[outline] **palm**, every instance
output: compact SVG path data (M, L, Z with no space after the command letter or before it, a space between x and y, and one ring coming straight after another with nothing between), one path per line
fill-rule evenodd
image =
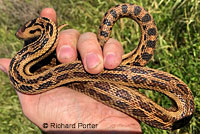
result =
M98 124L97 129L99 128L104 129L108 128L114 125L116 128L113 129L120 129L120 127L124 127L124 125L128 125L126 127L130 129L133 129L133 127L137 126L136 129L138 129L138 123L133 119L124 114L106 106L98 102L87 96L72 90L66 87L60 87L42 94L36 95L26 95L19 93L18 93L24 114L32 121L37 125L42 128L42 124L45 123L62 123L66 124L81 123L88 124L86 123Z

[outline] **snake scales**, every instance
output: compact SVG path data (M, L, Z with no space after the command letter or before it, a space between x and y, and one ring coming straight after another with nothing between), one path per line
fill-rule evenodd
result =
M59 31L61 30L63 26L58 28L50 19L43 17L37 18L28 22L16 32L17 37L25 40L25 47L17 53L11 61L10 65L9 74L10 80L15 89L26 94L35 94L42 93L64 84L69 87L85 94L107 105L123 112L137 119L157 128L173 130L181 127L188 123L192 117L194 110L194 103L192 93L185 83L176 77L168 73L153 69L144 67L151 58L156 45L157 37L157 28L151 15L141 7L133 4L120 4L108 10L101 22L98 33L98 40L101 46L103 46L109 38L113 26L116 21L122 17L127 17L133 19L139 24L141 32L141 37L139 45L134 50L127 54L123 55L123 60L120 66L111 70L106 69L99 74L90 74L85 71L81 61L77 60L69 64L56 64L52 62L48 62L44 67L36 66L42 64L47 57L53 57L53 53L57 45ZM166 109L157 104L138 91L139 88L153 90L164 94L173 100L174 104L173 108Z

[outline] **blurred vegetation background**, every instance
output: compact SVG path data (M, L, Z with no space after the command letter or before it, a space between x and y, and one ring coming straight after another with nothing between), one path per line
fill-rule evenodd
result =
M16 30L27 21L38 16L41 10L46 7L52 7L57 11L58 25L66 23L69 24L69 28L73 28L79 30L81 33L86 32L95 32L96 34L101 19L106 11L113 6L120 3L133 3L142 6L152 14L157 25L159 34L157 48L154 57L147 66L151 68L162 70L170 73L182 79L191 89L193 93L195 101L195 108L196 108L194 116L188 125L180 129L173 132L153 128L141 122L142 129L144 134L166 134L170 133L175 134L200 134L200 0L142 0L138 1L134 0L86 0L82 1L76 0L42 0L44 1L36 0L0 0L0 58L6 57L9 58L13 57L16 52L22 48L23 43L16 38L15 35ZM6 74L0 72L0 133L43 133L23 115L17 95L12 87ZM140 34L140 30L137 24L129 19L124 18L117 22L112 31L112 36L120 41L124 47L126 53L135 47L139 41ZM159 104L167 108L170 103L168 98L151 91L143 91L146 95Z

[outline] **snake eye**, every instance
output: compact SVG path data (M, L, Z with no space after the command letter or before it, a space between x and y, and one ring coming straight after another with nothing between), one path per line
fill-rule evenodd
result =
M35 34L37 32L41 32L41 29L37 28L39 29L31 30L28 32L31 34Z
M35 30L29 30L31 31L28 33L33 34L37 31Z

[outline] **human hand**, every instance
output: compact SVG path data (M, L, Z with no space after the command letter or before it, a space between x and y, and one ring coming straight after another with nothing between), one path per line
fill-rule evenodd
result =
M130 133L136 132L140 133L141 129L139 123L135 119L131 118L127 115L109 107L85 95L66 87L59 87L44 93L36 95L27 95L16 91L20 101L24 115L30 120L44 131L58 131L62 130L66 131L71 130L81 130L85 131L90 130L101 131L99 130L110 131L118 131L122 133L118 130L132 132ZM79 52L81 57L86 71L92 74L95 74L101 72L103 68L112 69L116 67L120 64L123 51L121 44L117 41L113 39L109 39L109 41L104 45L103 53L98 43L96 35L93 33L86 33L80 34L77 30L71 29L60 31L58 46L56 50L58 60L62 63L69 63L77 59L77 49ZM76 128L68 128L64 129L54 128L43 128L43 123L55 123L72 124L76 123ZM41 11L40 16L47 17L51 19L56 23L56 13L52 8L47 8ZM10 59L1 58L0 61L0 69L7 73L10 61ZM87 124L97 124L96 128L90 128L86 129L81 126L78 129L78 123Z

